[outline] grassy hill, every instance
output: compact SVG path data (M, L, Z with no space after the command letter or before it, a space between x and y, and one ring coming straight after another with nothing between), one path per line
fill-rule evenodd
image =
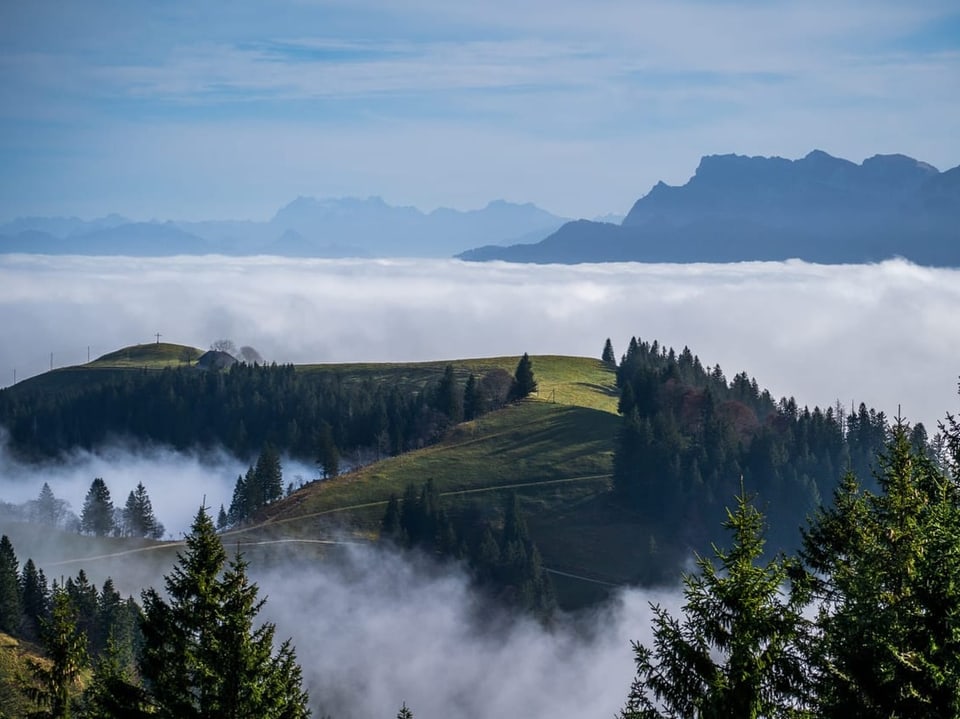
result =
M60 368L23 380L7 390L18 395L47 392L69 393L83 387L114 379L121 373L135 371L157 371L169 367L185 366L195 361L204 352L194 347L170 343L151 343L130 346L104 355L85 364Z
M361 541L375 541L385 506L391 495L401 495L408 484L420 485L432 478L446 504L455 510L470 505L495 518L510 491L518 494L533 536L555 580L562 603L571 607L593 600L613 586L636 580L650 542L634 519L608 501L615 436L619 425L614 371L596 359L553 356L534 356L531 363L540 388L534 397L454 427L441 442L394 457L388 457L328 481L312 483L262 512L256 524L224 535L225 542L242 547L253 561L271 556L273 545L302 543L311 553L323 553L328 548L321 542L346 535ZM320 364L296 366L297 374L334 373L343 382L377 381L416 390L439 380L448 364L462 383L471 372L479 376L498 368L513 374L517 356L417 363ZM124 348L85 365L53 371L24 382L20 390L69 392L71 388L117 372L150 371L181 365L201 351L175 344L160 343ZM123 557L140 557L152 572L170 564L172 555L161 546L126 546L103 540L110 546L74 545L69 559L87 558L101 567L86 566L92 577L102 576ZM73 574L83 563L57 564L57 550L42 558L55 571Z

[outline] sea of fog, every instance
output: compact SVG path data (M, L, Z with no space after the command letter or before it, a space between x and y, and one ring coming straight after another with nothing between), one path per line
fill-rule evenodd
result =
M960 366L960 271L918 267L899 260L872 265L826 266L799 262L683 265L603 264L581 266L484 264L439 260L314 260L261 257L102 258L0 255L0 386L55 367L79 363L127 345L161 339L205 348L219 338L254 347L269 361L288 362L432 360L527 353L598 356L608 336L619 355L633 335L681 349L686 344L708 365L720 364L728 378L745 369L776 396L793 395L802 406L861 403L935 427L938 419L958 409L957 382ZM493 619L479 612L463 575L377 548L357 548L341 564L305 567L296 560L253 569L267 600L264 615L277 622L279 636L294 639L317 713L330 712L337 718L393 716L405 700L421 718L452 716L480 719L508 716L550 717L613 716L624 701L633 672L630 640L649 638L650 600L677 606L676 594L625 590L591 614L563 620L549 630L527 619ZM11 459L0 444L0 500L19 503L35 497L43 480L78 513L92 477L104 477L117 504L142 480L170 537L181 537L202 500L215 510L228 499L245 462L218 452L177 454L160 447L113 446L69 455L64 463L28 467ZM113 568L140 583L161 585L160 571L131 557ZM316 468L284 460L285 481L312 480Z

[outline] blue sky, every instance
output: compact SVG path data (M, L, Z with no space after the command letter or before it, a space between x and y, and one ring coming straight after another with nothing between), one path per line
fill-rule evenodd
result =
M375 0L217 3L112 1L63 3L36 0L0 4L0 220L34 214L93 217L116 211L137 219L267 218L296 196L381 196L392 204L471 209L498 198L532 202L561 215L587 217L626 210L659 179L677 185L689 179L702 155L728 152L799 157L816 148L857 161L877 153L903 152L945 169L960 164L960 16L955 2L824 2L550 0L459 2L432 0Z

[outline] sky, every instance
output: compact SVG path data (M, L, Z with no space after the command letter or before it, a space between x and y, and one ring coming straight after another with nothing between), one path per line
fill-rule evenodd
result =
M207 3L124 0L72 3L38 0L0 3L0 222L31 215L97 217L114 211L135 219L266 219L296 196L381 196L390 204L471 209L496 199L535 203L561 216L585 217L624 212L659 180L682 185L694 172L701 155L730 153L798 158L815 148L859 162L877 153L905 153L945 170L960 163L960 11L953 0L919 2L816 0L800 2L628 0L453 3L440 0L379 0Z

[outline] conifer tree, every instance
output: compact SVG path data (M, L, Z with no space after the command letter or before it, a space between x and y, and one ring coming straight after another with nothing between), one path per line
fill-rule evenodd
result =
M127 536L144 537L159 539L164 535L164 525L158 521L154 514L150 498L143 484L139 482L135 490L130 492L123 511L124 532Z
M614 368L616 367L616 358L611 340L607 338L602 352L601 359L604 364Z
M472 372L468 377L464 390L462 403L463 409L463 419L470 422L481 414L481 398L480 389L475 375Z
M810 693L800 652L807 631L801 612L808 598L802 583L785 598L780 592L794 563L779 556L763 566L757 564L763 549L762 527L763 517L741 490L735 512L729 512L724 526L733 532L733 547L728 551L713 548L719 566L709 559L698 556L699 574L684 577L684 618L678 621L660 606L654 606L654 648L633 643L637 673L626 705L620 714L623 719L699 718L734 717L745 719L806 716L804 704Z
M114 506L111 499L109 489L102 478L95 478L92 483L85 498L80 520L82 531L98 536L106 536L114 531Z
M18 633L21 622L21 592L19 580L19 565L15 553L14 548L7 535L3 535L0 539L0 632L14 635Z
M339 463L340 455L334 439L332 426L327 421L321 421L318 433L317 447L318 449L318 456L317 463L320 467L323 479L334 477L339 473Z
M511 388L510 397L511 400L519 400L524 398L537 391L538 387L532 368L532 363L527 353L524 353L519 362L515 371L513 384Z
M65 508L63 500L58 500L47 482L44 482L38 497L34 504L34 520L40 523L51 526L56 526L63 514Z
M452 365L447 365L436 391L434 406L449 418L451 422L456 423L463 419L463 413L462 394L458 389Z
M283 497L283 486L282 469L279 454L272 445L266 443L259 456L254 470L255 482L252 494L249 480L247 486L248 496L252 498L250 510L254 511Z
M302 676L289 641L273 654L274 625L268 623L254 629L252 624L264 601L257 599L258 588L246 578L246 563L239 557L227 564L226 555L205 508L199 509L186 543L186 552L178 556L178 564L166 578L167 601L153 588L144 592L144 646L140 668L160 719L189 719L195 717L253 717L295 719L308 716L307 696L302 687Z
M228 514L228 518L230 526L236 526L246 520L249 514L246 484L246 481L242 475L238 475L235 485ZM252 475L252 467L248 474L248 476Z
M897 422L878 471L879 494L863 491L854 475L848 474L837 491L831 508L820 513L804 536L803 556L822 606L812 663L818 680L817 711L823 717L865 717L920 716L936 718L960 716L960 554L960 493L955 478L944 474L925 454L911 445L908 427Z
M38 569L31 558L28 559L23 568L20 581L21 597L21 604L24 621L22 632L28 639L39 639L42 622L48 615L50 594L47 581L42 570Z
M219 509L216 526L218 531L222 531L226 529L229 525L229 519L226 511L223 504L221 504Z
M71 701L81 673L87 665L86 638L76 625L76 612L65 589L61 587L54 587L50 619L43 620L41 635L44 648L49 664L31 661L31 670L36 684L30 687L29 693L41 711L33 716L48 717L52 719L66 719L71 716Z
M397 715L397 719L414 719L414 715L404 702L401 707Z

